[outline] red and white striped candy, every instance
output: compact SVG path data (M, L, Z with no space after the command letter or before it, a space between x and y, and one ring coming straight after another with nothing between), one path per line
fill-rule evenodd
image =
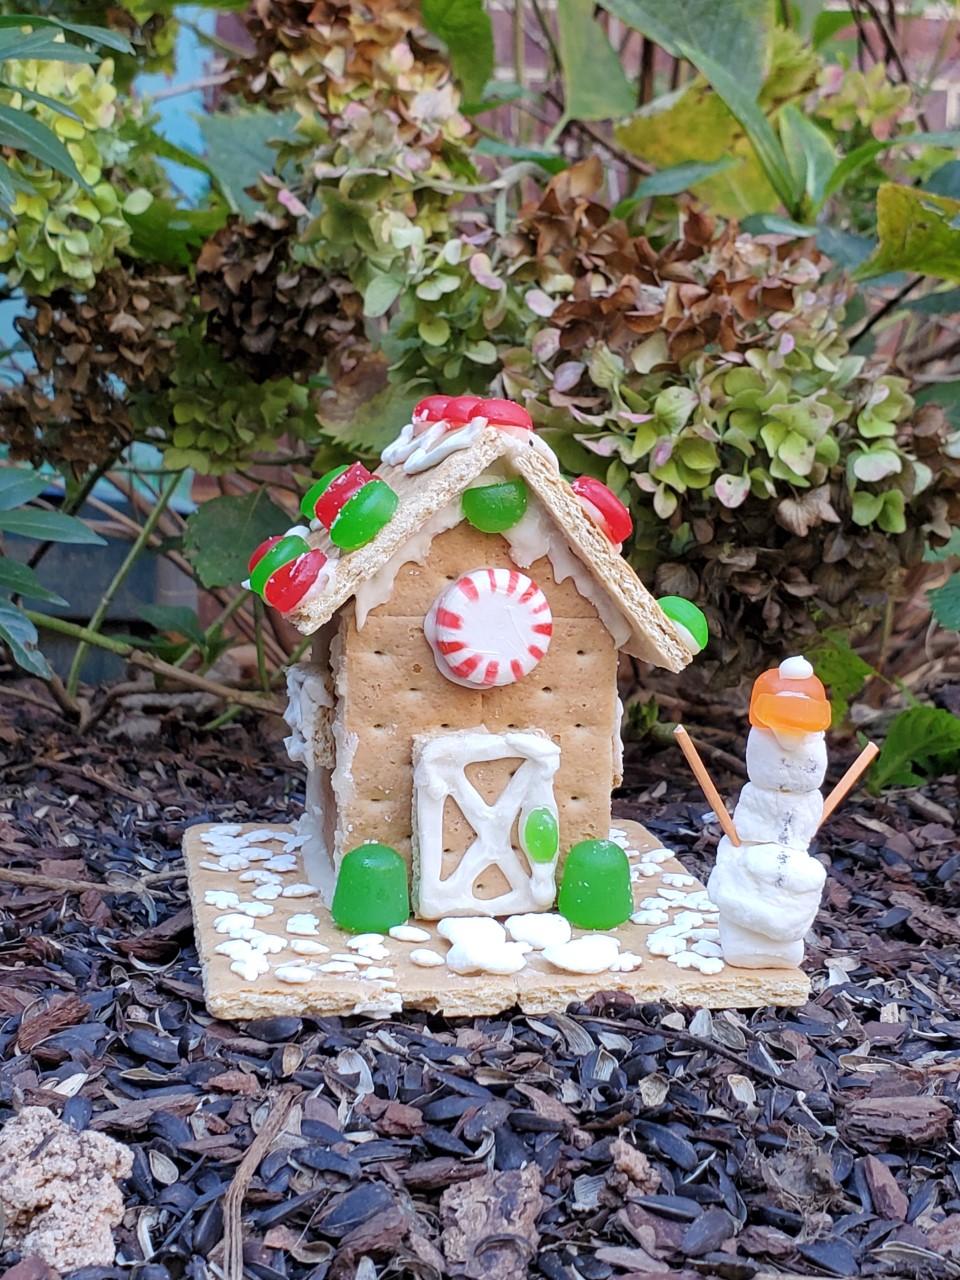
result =
M477 688L503 686L517 681L530 673L547 652L552 634L552 615L549 603L537 583L515 569L483 568L466 573L440 594L425 621L425 630L441 672L456 683Z

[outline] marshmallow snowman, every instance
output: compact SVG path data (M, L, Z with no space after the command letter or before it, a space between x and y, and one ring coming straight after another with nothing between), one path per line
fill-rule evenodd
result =
M720 943L725 961L735 967L755 968L795 966L803 959L804 939L817 914L825 877L824 867L808 854L808 847L822 819L823 798L820 792L826 769L825 731L830 721L830 705L809 661L794 656L756 680L750 705L750 729L746 755L748 778L732 816L741 844L737 847L725 835L719 843L716 862L708 882L708 894L719 910Z

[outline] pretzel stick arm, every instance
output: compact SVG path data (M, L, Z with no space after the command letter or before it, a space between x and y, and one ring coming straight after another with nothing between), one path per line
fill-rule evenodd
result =
M820 825L822 826L855 786L879 753L879 747L871 741L861 752L832 790L825 800Z
M741 842L737 834L732 820L719 793L708 772L706 767L686 729L681 725L677 725L674 731L678 743L692 771L719 823L732 844L739 847Z

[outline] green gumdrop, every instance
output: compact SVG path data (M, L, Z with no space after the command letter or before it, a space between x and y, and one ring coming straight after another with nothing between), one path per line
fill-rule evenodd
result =
M549 863L556 857L559 846L559 830L556 816L550 808L540 807L534 809L525 817L520 834L521 848L532 861L540 863Z
M694 652L698 653L708 644L709 632L707 620L701 609L691 601L679 596L664 596L657 601L661 609L677 626L687 633L694 646Z
M268 579L276 570L310 550L309 544L299 534L285 536L271 547L257 562L250 574L250 588L262 596Z
M609 929L622 924L634 910L629 865L624 849L610 840L586 840L571 847L565 862L557 903L558 910L573 926L586 929Z
M471 488L464 491L461 500L464 517L474 528L486 533L497 533L510 528L518 523L526 511L528 498L526 483L521 477L512 480Z
M385 483L377 478L367 483L344 504L329 530L329 535L332 542L344 551L354 550L369 543L391 519L398 505L398 495Z
M309 488L302 498L300 506L301 513L309 520L315 518L317 501L327 489L334 479L348 470L348 465L344 464L328 471Z
M376 932L385 933L391 928L407 921L410 913L407 865L395 850L383 844L370 843L359 846L345 854L341 862L331 908L333 919L340 928L353 933Z

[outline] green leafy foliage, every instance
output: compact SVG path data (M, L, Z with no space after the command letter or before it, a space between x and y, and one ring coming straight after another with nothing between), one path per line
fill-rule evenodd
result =
M922 191L916 188L887 183L880 187L877 202L879 245L875 253L853 273L856 279L868 279L894 271L908 270L950 280L960 279L960 201Z
M294 112L273 112L262 107L204 114L197 119L206 147L206 164L219 190L229 203L231 210L252 219L260 206L248 193L248 188L256 188L263 173L273 173L277 158L277 148L270 143L293 136L298 119Z
M291 523L290 516L270 499L265 490L259 489L243 495L219 497L205 502L188 518L184 541L184 552L204 587L222 587L235 584L247 578L247 562L254 549L268 537L284 531Z
M567 118L586 121L613 119L631 112L635 102L634 93L625 76L618 57L594 17L594 0L557 0L558 44L565 88L564 108Z
M844 633L836 631L826 633L815 647L807 650L807 656L814 666L816 675L821 679L829 694L832 711L832 724L834 728L840 727L846 721L851 700L861 693L867 681L876 674L875 669L854 651Z
M942 627L949 630L960 631L960 573L953 573L944 585L928 593L933 616Z
M42 541L91 545L104 545L104 540L82 521L58 511L29 507L25 507L15 510L0 511L0 531Z
M870 773L870 789L876 793L886 787L922 785L929 777L935 777L960 765L960 718L943 709L918 705L902 712L891 722L879 756Z
M37 630L31 620L7 599L0 597L0 641L7 646L14 661L27 672L45 679L50 678L52 672L47 661L39 650Z
M493 72L494 62L494 45L492 24L483 0L423 0L422 11L425 26L442 40L449 50L452 66L468 102L478 102Z

